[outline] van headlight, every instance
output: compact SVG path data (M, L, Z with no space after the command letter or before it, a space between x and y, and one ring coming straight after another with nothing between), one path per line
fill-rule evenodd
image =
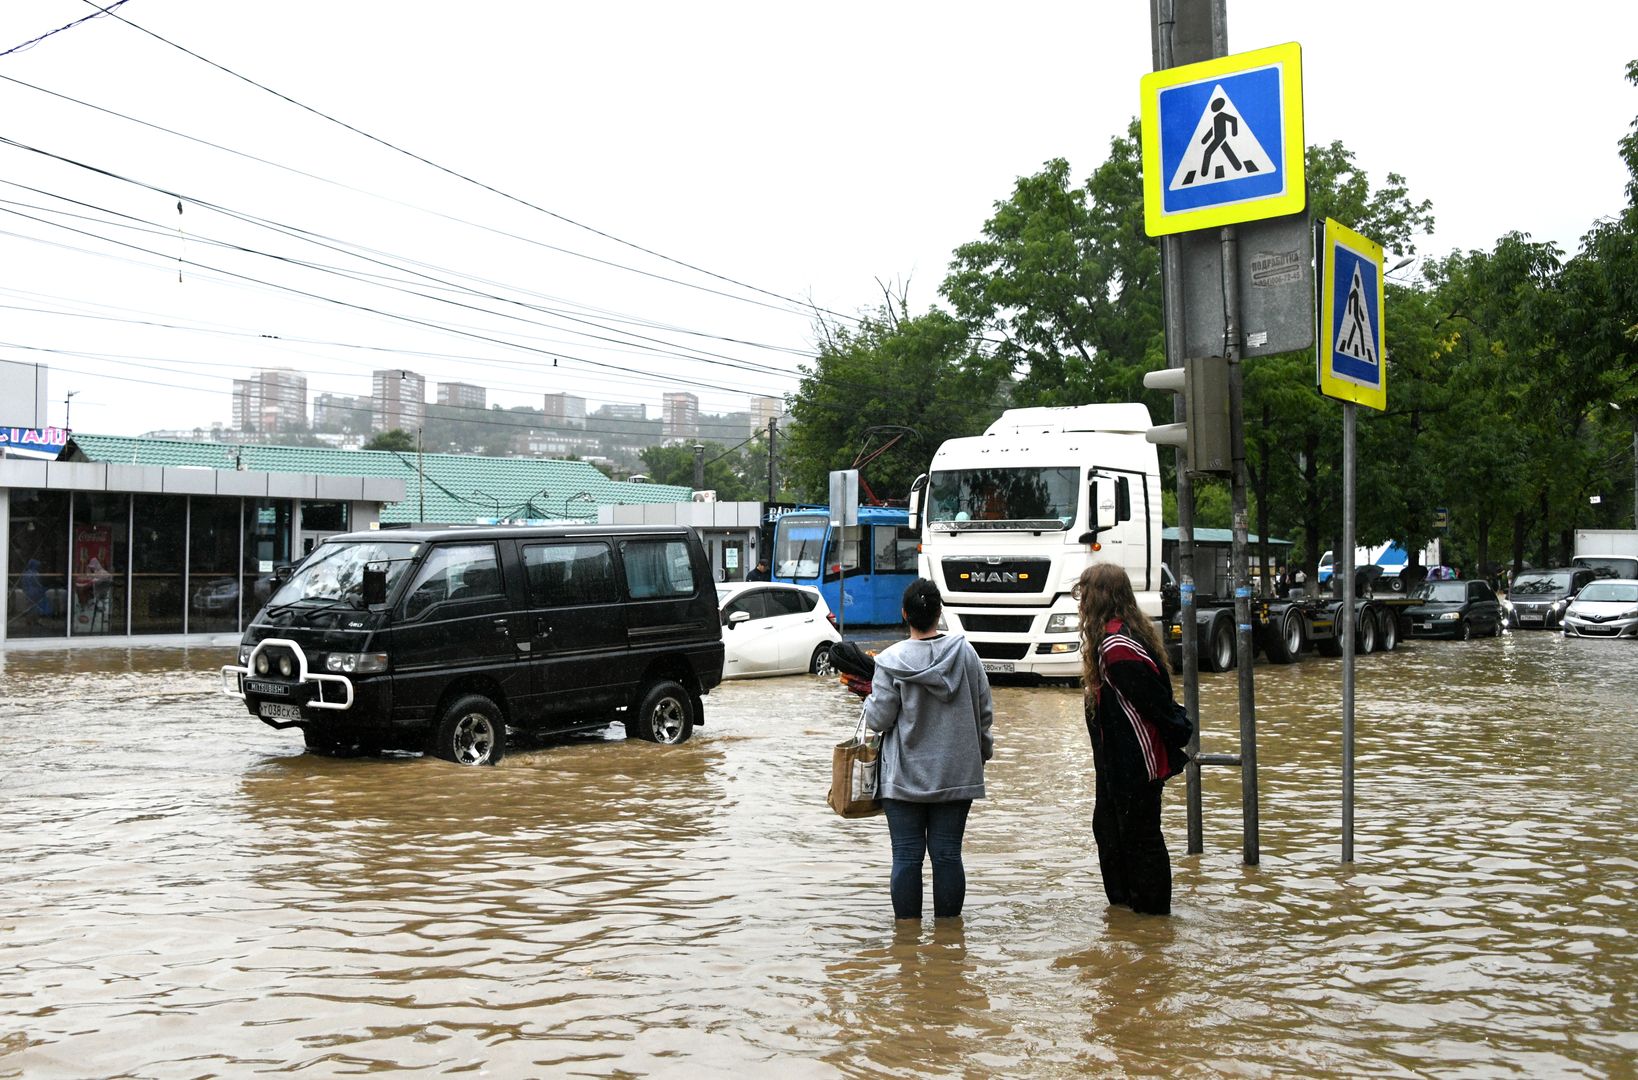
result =
M270 664L266 653L259 653L255 659L255 670L258 675L265 676L269 674Z
M367 653L365 654L331 654L327 656L325 664L327 672L345 674L367 674L385 672L388 667L388 653Z
M1046 633L1079 633L1080 621L1078 613L1057 613L1050 616L1046 628Z
M281 675L285 678L292 678L295 673L295 666L292 658L288 656L281 656L278 662L278 668Z
M1455 621L1461 619L1461 613L1452 611L1440 614L1437 620L1442 622Z
M249 664L252 651L252 646L246 645L241 645L238 654L240 666L246 666Z

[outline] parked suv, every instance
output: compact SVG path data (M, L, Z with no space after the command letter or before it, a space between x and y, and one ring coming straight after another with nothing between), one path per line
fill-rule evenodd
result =
M1512 609L1511 626L1524 628L1554 628L1560 626L1565 610L1584 586L1596 579L1595 569L1577 566L1558 569L1524 571L1518 574L1509 587L1508 598Z
M722 678L724 650L709 560L694 530L684 527L565 526L534 528L430 528L352 533L327 537L274 594L243 635L238 665L222 668L223 689L273 728L300 727L310 750L418 749L461 764L496 764L505 752L508 727L539 731L577 730L623 721L628 735L661 743L682 743L703 719L702 699Z

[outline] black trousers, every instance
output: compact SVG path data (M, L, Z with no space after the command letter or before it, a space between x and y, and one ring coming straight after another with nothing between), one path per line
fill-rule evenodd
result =
M1093 743L1096 778L1093 830L1106 895L1111 904L1128 906L1137 913L1170 914L1172 884L1169 855L1161 829L1161 796L1165 782L1148 780L1145 774L1130 775L1109 762L1107 748Z

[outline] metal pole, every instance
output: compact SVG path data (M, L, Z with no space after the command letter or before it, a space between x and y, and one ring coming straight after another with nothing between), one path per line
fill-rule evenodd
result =
M1243 415L1243 375L1241 365L1240 293L1238 275L1237 230L1233 225L1221 229L1221 262L1225 315L1225 355L1229 368L1230 429L1231 443L1232 578L1234 583L1234 608L1237 631L1237 661L1241 746L1243 836L1243 861L1248 865L1257 865L1260 859L1258 790L1253 659L1255 646L1252 627L1248 532L1247 485Z
M1343 402L1343 518L1341 548L1342 600L1338 615L1342 622L1342 862L1353 862L1354 699L1354 663L1356 622L1354 610L1355 596L1354 578L1356 507L1355 501L1356 403Z
M424 498L424 463L422 441L423 429L418 426L417 431L417 462L419 485L419 500L418 523L424 523L425 519Z
M1197 608L1194 569L1194 500L1192 480L1183 454L1179 455L1177 475L1178 525L1177 571L1180 599L1178 618L1181 634L1181 666L1185 708L1196 724L1188 749L1191 761L1185 772L1186 792L1187 853L1200 854L1203 850L1203 818L1200 764L1200 732L1203 725L1199 703ZM1155 71L1226 53L1226 14L1223 0L1184 0L1181 12L1175 0L1152 0L1153 58ZM1180 367L1184 364L1185 344L1181 236L1169 235L1162 238L1164 320L1168 367ZM1174 419L1188 423L1181 398L1174 405ZM1189 56L1178 56L1180 37Z
M771 417L768 422L768 505L773 504L776 500L777 485L776 480L776 468L775 445L777 430L777 417Z

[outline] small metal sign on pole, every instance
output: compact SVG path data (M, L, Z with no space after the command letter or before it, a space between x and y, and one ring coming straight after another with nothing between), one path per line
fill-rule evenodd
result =
M1342 663L1342 862L1353 862L1354 740L1354 661L1356 628L1354 567L1356 520L1355 488L1357 404L1384 411L1386 407L1386 375L1383 351L1383 251L1380 245L1328 218L1316 227L1321 264L1317 368L1321 393L1343 401L1343 515L1342 556L1336 572L1341 573Z
M834 550L837 554L838 618L839 629L845 633L845 599L846 545L847 529L858 527L859 470L854 469L830 471L829 476L829 514Z

